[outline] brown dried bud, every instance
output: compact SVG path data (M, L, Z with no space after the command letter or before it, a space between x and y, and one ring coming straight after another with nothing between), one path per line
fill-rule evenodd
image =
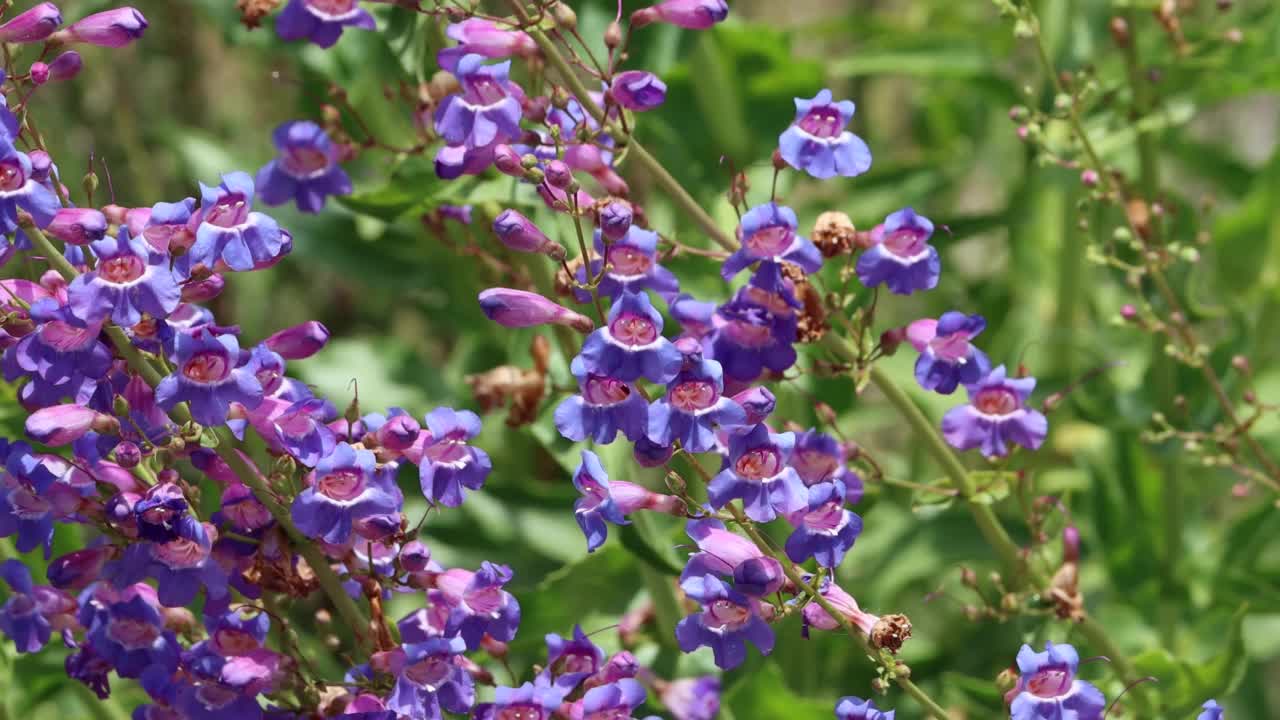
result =
M327 609L321 608L316 610L314 617L317 624L326 625L332 623L332 615Z
M789 166L781 154L780 150L775 149L772 155L771 159L773 167L777 171L785 170Z
M545 376L549 369L550 347L550 342L542 335L536 335L530 345L530 351L534 364L534 369Z
M1127 21L1123 17L1116 16L1111 19L1109 27L1113 40L1118 47L1123 48L1128 47L1131 41L1131 35Z
M978 585L978 580L974 571L970 568L966 566L961 566L961 580L962 584L968 587L977 589Z
M898 327L889 329L883 332L880 337L879 341L882 354L889 357L895 353L900 344L906 340L907 334L905 327Z
M438 102L449 95L456 93L460 90L460 85L458 79L452 74L443 70L439 70L433 75L428 85L428 89L430 97L434 102Z
M1231 364L1234 369L1243 374L1249 375L1251 371L1251 366L1247 357L1243 355L1234 355L1231 361Z
M510 401L510 410L506 421L509 427L517 427L531 423L536 419L537 411L545 389L545 373L537 370L530 370L508 365L504 365L479 374L469 375L464 378L484 413L504 406Z
M826 211L819 215L815 223L811 236L812 240L826 258L847 254L853 251L857 234L856 228L848 215L842 212L834 211Z
M875 648L886 649L893 653L897 653L912 634L912 625L907 616L900 614L882 615L872 628L870 635L871 644Z
M551 13L558 27L567 30L571 30L577 28L577 17L575 11L567 4L563 2L556 2L551 8Z
M616 21L609 24L604 34L604 40L606 47L612 50L620 46L622 42L622 31L620 25Z
M281 0L236 0L236 7L241 16L241 23L248 29L253 30L260 26L262 19L272 12L279 4Z

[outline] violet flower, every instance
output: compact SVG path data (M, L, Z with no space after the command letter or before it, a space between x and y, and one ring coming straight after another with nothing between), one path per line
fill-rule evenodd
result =
M862 519L844 507L846 487L843 482L829 481L808 486L808 508L788 515L788 521L796 528L785 543L785 549L792 562L801 563L811 557L815 558L819 566L831 569L838 567L847 551L851 549L862 529Z
M370 31L376 28L374 17L358 6L358 0L289 0L288 4L278 17L276 25L277 33L282 39L290 41L306 39L323 48L334 46L347 26Z
M819 179L826 179L837 176L853 177L868 171L872 162L871 151L862 139L846 129L855 112L855 104L848 100L835 102L830 89L823 89L811 99L795 98L796 114L794 122L779 136L779 149L782 157L789 165Z
M1063 718L1078 720L1101 720L1107 703L1103 694L1091 684L1076 678L1079 662L1078 652L1070 645L1048 642L1043 652L1038 653L1025 643L1018 652L1017 660L1020 676L1010 708L1010 720L1059 720Z
M814 273L820 269L823 261L821 253L809 239L796 233L799 219L791 208L770 202L752 208L742 216L741 223L742 246L725 260L720 274L727 281L755 262L786 262L794 264L806 273Z
M201 328L192 333L178 333L175 341L176 371L162 380L155 388L155 400L159 406L167 410L179 402L187 402L192 416L199 423L209 426L225 423L232 402L238 402L252 410L262 400L262 386L249 367L235 367L239 357L239 343L233 335L215 335L206 328Z
M951 394L960 384L969 385L977 383L992 369L986 354L972 345L972 339L985 330L986 320L980 315L968 316L960 312L949 311L936 320L926 318L911 323L907 328L907 338L920 354L915 366L915 377L922 387L943 394Z
M245 172L234 172L223 175L219 187L201 185L201 207L188 221L188 228L195 226L195 240L189 251L175 259L175 269L187 276L200 263L212 271L220 261L233 271L247 271L271 263L287 252L291 246L289 236L281 230L275 220L264 214L252 211L256 182Z
M434 637L419 643L410 643L405 646L403 666L398 670L395 685L387 701L387 708L401 716L432 718L441 718L441 708L450 713L465 714L472 708L475 698L474 683L471 676L459 662L466 647L462 637Z
M375 471L375 457L371 451L355 448L344 442L336 445L333 452L318 463L310 479L310 485L296 497L290 510L293 520L303 534L334 545L343 544L350 538L354 522L368 517L399 512L401 496L391 477Z
M679 293L679 283L675 275L658 263L656 257L659 237L657 233L631 224L623 236L606 244L601 229L596 230L594 236L594 249L604 258L592 260L589 267L592 279L604 271L596 291L600 296L615 300L624 292L641 293L645 290L652 290L668 301ZM590 291L579 288L574 290L576 300L583 303L591 302L592 296ZM576 278L581 283L586 284L589 279L586 267L577 269Z
M622 107L634 111L646 111L658 107L665 101L667 90L666 83L649 71L629 70L617 74L608 90L609 95Z
M917 214L909 207L888 215L883 225L873 231L874 245L859 257L855 268L860 281L869 288L883 284L894 294L908 294L937 287L941 266L938 250L927 243L934 230L934 224L927 218Z
M895 710L882 711L876 707L872 701L852 696L845 696L838 701L835 708L836 720L894 720Z
M107 318L117 325L128 327L137 324L145 313L156 319L162 319L175 310L181 299L181 291L169 267L170 259L166 254L156 251L139 238L132 238L122 226L116 238L104 238L91 244L98 261L94 269L75 278L68 287L68 299L73 313L87 323L95 323Z
M443 406L434 410L424 418L431 437L418 461L420 486L428 502L438 503L446 507L458 507L464 500L464 490L477 490L481 488L492 469L490 458L484 450L466 443L481 431L481 420L474 412L458 411Z
M948 443L960 450L979 449L985 457L1000 457L1010 454L1010 443L1033 450L1039 448L1047 434L1048 427L1047 418L1040 412L1026 406L1027 401L1036 384L1035 377L1007 378L1005 367L1000 365L975 384L967 386L970 403L950 409L942 418L942 432Z
M520 608L516 598L502 588L513 577L509 567L484 561L479 570L472 572L456 568L445 571L436 577L436 585L441 597L450 607L445 630L446 635L458 635L462 637L468 650L478 649L485 634L501 642L507 642L514 638L520 622Z
M586 338L579 356L587 372L612 377L628 383L642 377L654 383L665 384L677 375L683 362L682 355L671 342L662 336L663 322L661 314L653 307L647 294L623 291L610 308L607 325L594 331Z
M579 383L580 393L568 397L558 405L554 413L554 422L561 435L575 442L581 442L590 437L596 444L610 444L620 430L628 440L635 442L647 433L648 404L632 384L614 378L586 372L582 358L574 358L570 369Z
M271 137L279 155L258 171L255 183L262 202L270 206L278 206L293 199L300 211L307 213L316 213L323 209L327 197L331 195L349 195L354 190L348 174L338 165L338 149L321 126L309 121L285 122L276 128Z
M648 436L653 442L664 445L680 442L683 449L693 453L707 452L717 446L716 427L742 425L746 423L746 412L733 400L722 395L724 387L722 368L715 360L701 360L690 363L668 384L665 395L652 403L648 411Z
M713 507L718 509L735 499L742 499L746 516L758 522L769 522L779 515L787 515L803 509L807 503L807 491L796 470L787 464L795 439L794 433L772 434L765 425L757 425L749 431L730 437L726 467L707 486L708 497Z
M702 647L710 647L714 654L715 664L723 670L733 669L746 660L746 642L751 641L763 655L771 654L775 639L773 631L760 615L761 611L759 601L744 595L712 575L699 577L689 577L682 581L681 587L688 596L702 604L703 610L680 621L676 628L676 638L682 651L688 653Z

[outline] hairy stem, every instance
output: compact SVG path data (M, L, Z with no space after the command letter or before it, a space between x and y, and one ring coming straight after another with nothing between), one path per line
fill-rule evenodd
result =
M234 448L234 439L225 427L214 428L218 441L215 451L266 508L288 536L293 547L308 563L321 587L361 647L369 649L369 622L344 589L341 581L316 543L301 533L292 521L289 508L279 502L256 471L251 468ZM119 326L106 325L106 334L128 366L153 388L164 378L132 343ZM28 221L22 223L22 228L38 250L44 254L48 263L70 283L79 275L78 271L34 224ZM168 414L177 425L187 424L192 418L185 404L178 404Z

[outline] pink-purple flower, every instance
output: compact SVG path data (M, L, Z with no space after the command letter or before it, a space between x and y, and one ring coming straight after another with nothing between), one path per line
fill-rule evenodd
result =
M861 138L845 129L855 113L855 104L850 101L834 101L830 90L824 89L811 99L795 98L796 114L794 122L779 137L779 149L783 159L791 166L819 179L825 179L838 176L853 177L865 172L871 167L872 157L869 148Z
M856 265L856 271L861 282L869 288L883 284L894 294L908 294L936 287L940 274L941 264L938 252L928 241L934 231L934 224L927 218L918 214L911 208L905 208L889 215L883 224L873 231L874 245L860 256Z
M278 17L276 25L277 32L282 39L291 41L305 39L323 48L328 48L335 44L347 26L371 31L376 27L373 17L365 10L359 7L358 0L291 0Z
M970 403L950 409L942 419L942 431L948 443L960 450L979 449L986 457L1000 457L1010 454L1010 445L1018 445L1031 450L1039 448L1047 434L1048 425L1046 417L1040 412L1027 406L1027 401L1036 384L1034 377L1014 378L1007 377L1005 368L1002 364L976 383L967 387Z
M311 121L294 121L281 124L273 133L273 141L279 155L258 171L255 184L262 202L269 206L276 206L292 200L301 212L316 213L323 209L327 196L349 195L353 189L351 181L347 174L338 164L338 149L321 126Z
M943 394L951 394L960 384L969 385L976 383L991 370L990 362L986 355L972 344L972 339L985 330L986 322L982 316L949 311L936 320L927 318L915 321L907 327L907 338L920 354L915 366L915 377L922 387Z

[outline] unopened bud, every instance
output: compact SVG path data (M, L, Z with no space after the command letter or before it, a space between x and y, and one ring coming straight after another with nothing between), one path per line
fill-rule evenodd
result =
M556 2L551 8L551 13L557 26L566 30L571 30L577 28L577 17L575 12L566 2Z
M90 171L82 177L82 187L87 197L92 198L99 186L99 179L95 172Z
M978 586L978 580L975 572L969 567L966 566L961 568L961 581L964 586L976 589Z
M781 154L780 150L775 148L771 157L771 161L773 168L777 171L785 170L789 166L788 164Z
M478 297L482 310L488 318L501 325L512 328L532 327L545 324L556 324L570 327L581 333L586 334L592 331L594 324L590 318L555 303L539 294L506 288L491 288L481 292Z
M30 66L29 73L32 83L37 86L43 85L48 81L50 74L49 65L43 62L37 61Z
M620 25L616 21L609 24L604 34L604 42L607 48L611 49L615 49L621 45L622 41L622 31Z
M1123 17L1115 16L1110 21L1109 27L1114 43L1121 48L1126 48L1131 41L1131 37L1129 27L1127 22Z
M1234 355L1231 360L1231 364L1234 369L1243 374L1248 375L1251 373L1251 366L1247 357L1243 355Z
M879 341L882 354L886 356L890 356L896 353L897 348L907 339L907 331L905 327L890 328L882 333Z

